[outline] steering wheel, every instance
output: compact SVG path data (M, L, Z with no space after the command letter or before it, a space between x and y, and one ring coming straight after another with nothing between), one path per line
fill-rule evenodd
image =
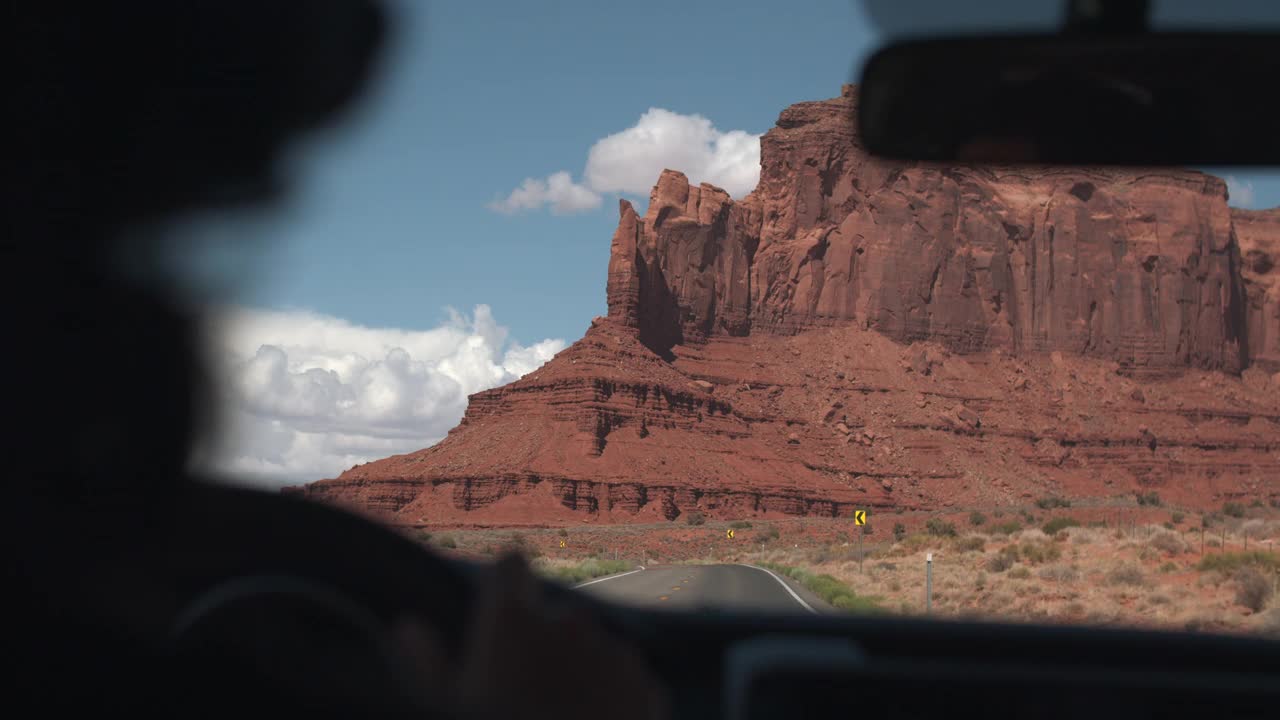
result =
M413 615L435 626L448 653L457 658L476 589L474 567L432 554L414 542L374 522L311 502L252 491L195 484L180 499L168 540L157 552L167 575L178 585L183 600L171 621L168 648L174 660L194 673L219 677L235 685L237 697L246 689L276 697L283 706L299 709L411 710L422 705L414 690L417 684L388 640L393 622ZM215 682L206 697L192 698L205 707L219 702Z

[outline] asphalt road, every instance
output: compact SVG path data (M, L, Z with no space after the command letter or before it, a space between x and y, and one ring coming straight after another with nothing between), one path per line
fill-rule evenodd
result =
M577 586L579 590L609 601L673 610L709 609L762 611L794 613L822 613L828 610L827 606L806 589L789 579L765 569L746 565L663 565L596 579Z

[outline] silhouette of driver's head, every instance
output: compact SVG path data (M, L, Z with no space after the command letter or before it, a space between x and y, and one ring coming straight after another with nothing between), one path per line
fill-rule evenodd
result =
M5 285L10 318L9 378L16 388L5 404L18 429L5 436L11 473L23 477L23 486L72 496L164 487L179 477L200 420L202 391L192 323L164 278L125 276L125 251L146 256L138 230L193 209L269 202L280 191L278 160L289 139L326 122L351 101L364 80L383 34L382 14L371 0L250 1L246 0L133 0L122 3L9 3L6 20L18 43L11 62L8 107L19 123L7 162L15 171L10 233L4 244L10 279Z

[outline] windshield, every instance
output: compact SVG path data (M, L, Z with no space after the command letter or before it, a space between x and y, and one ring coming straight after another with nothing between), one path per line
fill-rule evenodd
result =
M196 463L230 482L317 498L376 518L436 550L480 561L514 548L548 576L610 600L659 608L924 615L1256 633L1280 633L1280 267L1280 175L1266 170L1006 169L920 166L868 158L851 127L860 63L887 38L914 32L1056 27L1061 3L992 3L980 14L958 4L852 3L657 3L626 13L591 2L484 4L393 2L393 38L368 97L347 124L294 153L295 195L273 212L192 217L182 231L198 241L174 261L208 309L210 361L222 384L223 428ZM1157 27L1254 21L1262 4L1155 3Z

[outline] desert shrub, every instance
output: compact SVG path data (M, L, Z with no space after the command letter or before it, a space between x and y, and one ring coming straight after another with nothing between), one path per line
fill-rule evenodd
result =
M1243 518L1245 514L1245 508L1241 503L1228 501L1223 504L1222 513L1227 516L1235 518Z
M1094 529L1090 528L1074 528L1066 530L1073 544L1091 544L1096 538L1096 533Z
M1052 536L1065 529L1071 527L1077 527L1081 524L1073 518L1065 517L1058 517L1050 520L1042 526L1042 531L1047 535Z
M699 526L705 524L705 517L701 512L693 511L686 516L686 523L691 526Z
M750 529L753 525L748 521L740 520L729 523L729 527L733 529Z
M907 529L902 523L895 523L893 527L892 532L895 542L899 542L906 537Z
M911 554L927 548L937 547L939 543L938 539L928 535L920 534L909 534L899 543L895 547L897 554Z
M987 517L982 513L977 510L970 512L969 519L970 524L974 526L980 526L986 523Z
M1159 571L1166 574L1175 572L1178 570L1178 566L1172 562L1166 562L1160 566Z
M991 527L991 532L1007 535L1011 535L1014 533L1018 532L1022 529L1022 525L1017 520L1010 520Z
M1141 492L1136 494L1136 500L1138 505L1143 506L1149 506L1158 507L1162 505L1162 500L1158 493L1154 491L1149 491L1145 493Z
M1008 577L1016 579L1028 579L1031 574L1028 568L1021 566L1014 568L1008 572Z
M773 540L777 540L780 536L778 529L772 525L769 525L762 527L759 533L759 542L763 543Z
M1106 580L1108 584L1115 585L1141 586L1145 584L1145 577L1141 569L1135 565L1127 564L1123 564L1115 567L1107 573Z
M988 558L986 565L987 570L997 573L1005 572L1014 566L1018 557L1017 549L1011 546L1005 548Z
M1037 542L1042 541L1046 541L1050 539L1040 528L1034 527L1030 528L1027 528L1020 532L1018 536L1018 540L1029 541L1033 541Z
M833 560L833 553L830 546L826 546L807 552L808 563L814 565L824 564Z
M1184 513L1175 511L1171 515L1171 522L1175 524L1180 524L1184 521L1185 517Z
M1022 542L1018 548L1021 559L1031 564L1040 564L1058 560L1061 556L1061 549L1056 545L1049 542Z
M763 566L792 578L798 581L833 607L838 609L864 612L881 610L878 597L858 596L853 588L828 574L816 575L806 569L770 563L762 563Z
M1148 597L1148 602L1153 605L1164 605L1169 604L1173 601L1168 596L1161 593L1154 593Z
M856 612L872 612L882 610L877 598L855 595L842 594L833 598L830 603L834 608Z
M1264 503L1259 498L1254 498L1249 505L1250 508L1260 508L1264 507Z
M592 558L575 565L547 568L543 569L544 573L555 579L565 583L576 584L595 578L618 573L631 569L631 565L627 561Z
M1070 566L1059 564L1043 567L1038 574L1042 579L1058 582L1074 582L1080 579L1080 572L1075 568Z
M929 535L937 537L955 537L957 534L956 526L952 523L938 518L930 518L926 523L926 530Z
M1164 532L1154 535L1149 542L1152 547L1168 555L1177 555L1186 551L1186 545L1182 539L1172 532Z
M1203 572L1211 571L1226 572L1233 572L1244 567L1256 567L1268 572L1275 572L1280 566L1280 553L1272 551L1251 551L1247 552L1229 552L1207 555L1198 562L1197 569Z
M1236 596L1236 602L1248 608L1254 612L1261 612L1266 606L1273 592L1272 584L1263 574L1253 567L1245 567L1236 572L1233 579L1237 587Z
M1280 639L1280 607L1274 607L1261 614L1259 627L1262 632L1274 639Z
M963 552L982 551L985 546L985 541L982 537L975 535L971 535L956 539L953 543L954 549L959 552Z
M1048 510L1056 508L1067 508L1071 507L1071 503L1068 499L1052 496L1038 499L1035 503L1037 507L1043 510Z
M433 536L432 533L424 530L420 530L414 535L419 542L426 543L430 542Z
M1197 580L1197 586L1202 588L1211 586L1215 587L1219 587L1226 579L1223 573L1219 571L1210 571L1201 574Z
M442 535L434 539L434 545L440 548L449 549L456 549L457 545L455 538L449 535Z
M1026 510L1020 510L1019 513L1024 522L1030 524L1034 523L1036 519L1034 515L1030 512Z
M568 531L564 528L560 528L557 532L558 536L563 538L568 536Z

